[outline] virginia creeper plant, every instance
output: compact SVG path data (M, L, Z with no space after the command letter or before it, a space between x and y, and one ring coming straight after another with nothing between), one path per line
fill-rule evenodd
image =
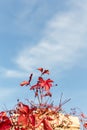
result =
M39 71L40 75L37 80L35 84L32 85L33 75L34 74L30 74L29 79L26 81L21 82L20 85L22 87L28 87L28 91L29 90L34 92L34 95L38 102L36 104L34 101L30 101L28 98L27 101L30 104L28 105L22 102L18 101L17 105L16 105L15 109L0 112L0 130L54 130L57 128L55 127L65 128L69 128L72 123L69 119L69 115L67 114L63 115L66 117L61 120L60 121L60 116L62 112L62 106L70 100L70 99L62 101L61 102L62 97L62 93L61 96L60 101L58 106L54 106L52 102L50 104L47 99L52 97L51 88L51 87L58 86L56 85L58 84L54 85L54 81L52 79L48 78L45 79L44 77L46 77L43 75L48 75L50 74L49 70L48 70L41 68L36 69ZM86 117L82 112L81 114L81 119L80 119L83 125L83 128L87 129Z

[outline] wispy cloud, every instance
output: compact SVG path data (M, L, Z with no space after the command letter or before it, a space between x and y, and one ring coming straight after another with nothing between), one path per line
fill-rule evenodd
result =
M20 34L23 35L29 36L30 40L31 39L33 38L33 42L36 39L40 38L43 35L40 35L44 33L42 33L43 31L41 30L43 30L47 21L48 20L58 11L61 6L60 2L58 0L52 1L54 0L48 1L44 0L44 1L37 0L33 0L31 1L27 0L23 1L24 0L20 1L21 8L18 11L15 18L13 23L17 29L17 32L20 36Z
M9 69L2 67L0 67L0 74L3 76L11 78L18 78L26 76L25 72L22 72L18 70L13 70L15 69L11 70L13 69Z
M28 72L33 70L40 66L48 68L48 69L57 68L61 71L71 68L76 65L82 60L82 58L87 56L87 54L85 50L87 49L87 43L86 45L87 37L86 39L87 27L86 29L87 25L87 7L86 9L87 1L85 0L83 0L83 3L81 0L77 1L73 0L71 0L66 3L67 7L67 10L61 11L63 12L59 11L53 14L50 20L45 18L44 23L45 28L37 27L39 31L37 32L41 32L43 35L43 37L39 38L38 42L37 42L30 46L30 45L24 48L16 55L14 60L12 61L14 62L19 66L17 67L21 69L20 70L16 70L8 69L3 68L2 70L0 67L1 72L0 73L4 74L4 76L9 77L20 77L25 76L24 73L25 71ZM25 32L29 34L29 30L34 32L34 27L32 28L32 26L39 24L39 23L40 22L36 21L39 16L39 20L41 15L42 14L38 14L38 12L42 12L41 8L38 5L36 1L30 2L26 0L25 3L23 0L21 4L25 5L24 6L23 10L20 10L16 18L17 18L16 24L22 29L24 27L26 31L28 29L28 33L27 31ZM47 8L46 4L49 5L46 3L44 3L44 9L46 5L46 9L44 13L43 11L44 16L46 14ZM35 16L35 22L33 19L33 16ZM28 4L31 8L28 8L28 5L27 7ZM29 27L31 27L31 28L30 30ZM35 30L36 32L37 30L37 29ZM22 30L21 30L22 32L24 31ZM31 23L30 21L31 18ZM36 12L35 10L36 8ZM20 23L20 27L19 25Z
M86 37L87 27L86 29L87 23L87 9L82 7L87 7L84 5L87 5L87 2L84 0L85 2L77 4L76 0L71 6L71 3L69 3L69 5L72 8L64 12L58 13L55 14L53 18L49 21L47 23L44 30L44 35L42 39L31 48L29 47L26 48L20 52L15 60L15 61L19 66L21 68L25 70L30 70L33 68L40 66L49 68L58 67L61 71L65 69L70 68L78 63L78 62L85 54L84 53L84 49L87 48L86 41L87 40Z
M5 70L4 73L6 77L16 77L16 78L24 76L22 75L24 74L20 72L15 70Z

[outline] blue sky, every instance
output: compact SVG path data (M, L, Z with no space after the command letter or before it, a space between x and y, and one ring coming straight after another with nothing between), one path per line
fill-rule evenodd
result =
M53 93L53 100L57 106L60 96L61 92L63 92L63 99L71 98L71 101L64 106L67 110L74 107L78 107L87 114L87 100L86 102L87 96L87 35L87 0L60 0L62 1L56 0L31 0L33 1L25 0L11 0L5 1L1 0L0 3L0 110L6 109L13 108L16 103L18 98L24 102L26 97L32 99L32 95L30 91L26 88L21 88L19 85L22 80L27 80L30 73L32 72L36 74L38 67L42 67L50 70L51 73L50 76L57 84L58 82L58 87L52 89Z

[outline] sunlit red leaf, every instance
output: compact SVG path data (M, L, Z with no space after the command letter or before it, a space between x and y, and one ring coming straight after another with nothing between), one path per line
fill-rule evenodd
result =
M41 77L39 77L39 86L45 89L45 91L49 91L50 89L50 87L52 87L53 80L49 79L45 80Z
M29 78L29 81L24 81L20 83L20 86L25 86L29 85L32 79L33 74L31 74Z
M42 74L49 74L49 70L44 70Z
M18 125L22 125L24 127L28 126L28 117L24 114L20 114L18 117Z
M18 110L22 113L28 114L29 112L29 106L24 104L21 102L19 102L18 105Z
M50 87L52 87L53 80L49 79L45 80L41 77L39 77L38 80L37 84L34 85L30 87L30 90L39 89L40 88L44 88L46 90L44 91L49 91L50 89Z
M27 85L25 86L29 85L29 81L24 81L20 83L20 86L24 86Z
M39 68L36 70L40 70L38 71L43 72L43 68Z

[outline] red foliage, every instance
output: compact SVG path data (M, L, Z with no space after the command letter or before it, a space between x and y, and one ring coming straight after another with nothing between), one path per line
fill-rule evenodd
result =
M36 104L32 101L29 101L30 105L27 105L19 101L15 108L16 109L5 112L4 111L0 112L0 130L30 130L34 130L38 128L40 128L40 130L53 130L52 126L50 122L51 121L55 119L51 118L51 114L53 114L57 115L57 113L63 109L61 109L62 105L63 105L71 99L66 100L63 102L62 103L60 98L60 102L58 106L53 106L53 103L48 103L48 99L46 97L48 96L49 98L52 97L52 92L51 94L50 90L53 85L53 83L54 81L49 78L47 79L43 78L44 74L49 74L49 70L48 70L41 68L36 69L39 70L41 75L39 76L37 81L36 84L32 85L31 84L32 79L33 75L34 74L30 74L29 79L30 80L26 80L20 83L20 86L30 86L30 90L33 90L36 98L38 99L38 104ZM81 119L86 117L82 112L81 114ZM85 121L83 127L87 129L87 124ZM42 99L45 98L44 100Z
M46 90L44 91L49 91L52 86L53 80L49 79L45 80L41 77L39 77L38 80L37 84L36 84L32 86L31 86L30 90L39 89L41 89L39 88Z
M11 123L10 119L7 117L5 112L1 112L0 115L0 130L10 130L12 124Z

